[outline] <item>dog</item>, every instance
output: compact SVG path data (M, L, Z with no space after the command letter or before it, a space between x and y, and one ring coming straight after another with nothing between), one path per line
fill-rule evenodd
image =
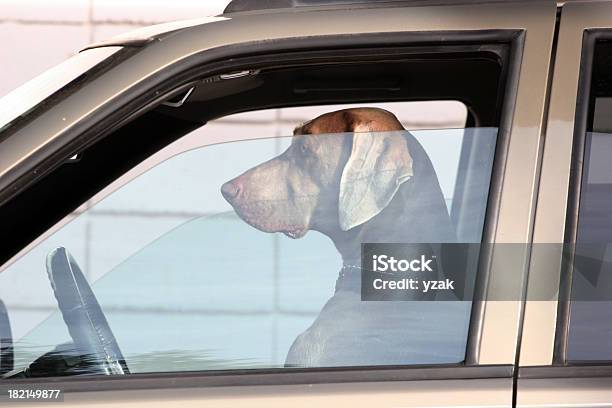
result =
M329 237L342 257L343 264L336 282L334 295L329 299L312 325L295 339L289 351L285 365L293 367L318 367L393 364L418 364L448 362L465 352L465 323L469 317L469 305L456 305L463 302L363 302L360 297L361 273L361 243L425 243L454 242L455 235L437 177L430 159L420 144L391 112L376 108L352 108L326 113L296 128L290 146L280 155L247 171L222 185L221 193L241 219L258 230L271 233L280 232L294 239L302 238L308 231L317 231ZM413 300L431 299L430 295L416 294ZM423 252L431 251L430 247L417 250Z

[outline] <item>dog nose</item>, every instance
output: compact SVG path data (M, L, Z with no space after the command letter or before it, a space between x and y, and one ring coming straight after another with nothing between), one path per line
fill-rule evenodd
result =
M232 182L227 182L223 184L221 188L221 192L223 196L227 201L231 203L231 201L238 197L238 196L240 192L240 186Z

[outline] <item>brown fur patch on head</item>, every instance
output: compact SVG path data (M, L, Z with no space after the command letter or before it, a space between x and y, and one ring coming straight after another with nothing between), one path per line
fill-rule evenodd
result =
M377 108L350 108L327 113L320 116L295 128L294 135L309 134L316 134L339 133L352 132L357 126L367 124L370 126L371 131L385 131L402 130L404 129L397 117L390 112Z

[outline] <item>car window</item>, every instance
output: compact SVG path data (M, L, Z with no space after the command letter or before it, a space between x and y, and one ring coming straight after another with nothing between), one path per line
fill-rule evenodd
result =
M448 287L407 298L370 300L362 293L362 243L426 244L427 250L410 259L406 268L426 275L438 243L480 243L482 238L498 128L466 128L467 108L456 100L339 106L323 106L267 110L234 115L214 121L158 152L73 213L0 273L0 299L7 305L15 340L15 372L26 370L30 376L58 376L57 357L68 374L90 373L87 366L107 357L75 346L87 328L73 326L74 320L63 307L58 255L64 254L72 273L79 268L90 285L105 318L93 326L112 329L102 348L118 350L130 373L257 368L365 366L461 363L465 355L472 302ZM449 282L441 269L433 272L437 282ZM89 353L90 360L73 358Z
M609 158L612 151L612 124L610 120L612 111L612 85L610 73L612 66L612 44L608 42L597 42L594 49L590 91L586 134L584 140L584 157L581 181L577 230L576 234L575 257L571 286L571 300L567 344L567 360L571 362L612 360L612 297L609 292L612 287L610 263L610 252L612 240L612 169Z

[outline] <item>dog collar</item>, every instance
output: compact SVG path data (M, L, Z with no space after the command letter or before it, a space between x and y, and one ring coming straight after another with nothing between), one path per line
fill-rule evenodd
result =
M337 292L341 290L353 291L361 294L361 266L352 264L343 263L343 264L336 282L335 291Z
M340 272L340 276L344 276L346 274L350 273L354 273L355 270L361 271L362 267L358 265L344 264L343 265Z

